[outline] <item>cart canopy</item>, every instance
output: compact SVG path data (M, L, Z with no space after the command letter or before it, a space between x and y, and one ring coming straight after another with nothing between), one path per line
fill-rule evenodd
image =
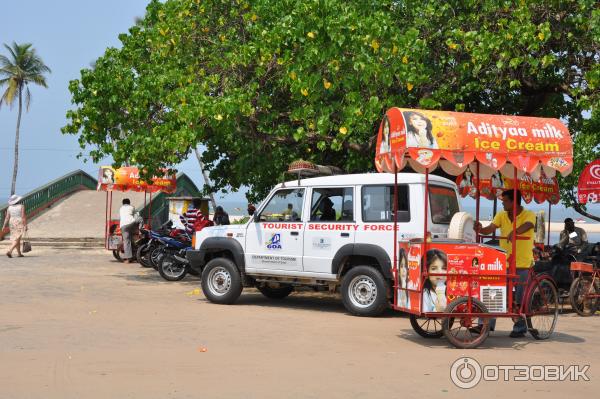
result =
M129 167L113 168L109 166L102 166L99 171L97 191L118 191L157 192L174 193L176 190L176 176L165 171L165 175L153 177L151 183L146 182L140 179L139 170L135 167Z
M600 159L597 159L588 165L581 174L578 184L578 201L583 204L590 203L597 203L600 199Z
M386 113L380 125L376 151L375 164L379 172L392 172L403 169L407 162L416 172L432 171L439 166L447 173L455 176L463 174L469 166L474 173L476 166L475 161L479 162L479 174L482 179L488 179L498 171L507 176L513 176L515 167L519 177L529 174L534 182L544 178L553 178L558 170L564 177L571 172L573 161L572 141L568 130L559 119L465 113L413 109L391 108Z

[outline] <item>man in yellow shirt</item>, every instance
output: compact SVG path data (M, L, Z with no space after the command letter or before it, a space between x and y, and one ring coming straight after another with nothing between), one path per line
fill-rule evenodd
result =
M534 229L536 217L534 212L524 209L521 205L521 193L517 190L516 203L516 235L528 238L516 240L516 271L519 276L519 282L523 284L517 285L514 301L520 305L522 299L524 288L524 284L527 280L529 269L533 264ZM474 227L475 231L481 234L487 235L492 233L499 228L502 237L507 237L507 239L500 239L500 246L506 251L509 258L512 256L513 222L514 194L513 190L505 190L502 194L501 199L504 210L497 213L491 223L487 227L482 227L481 223L477 222ZM523 337L527 331L526 323L524 319L519 319L514 325L510 337L514 338ZM495 325L495 318L490 321L490 329L493 330Z

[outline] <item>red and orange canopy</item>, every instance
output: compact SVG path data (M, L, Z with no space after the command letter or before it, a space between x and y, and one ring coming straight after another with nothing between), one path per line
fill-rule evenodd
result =
M600 158L591 163L585 168L580 177L578 183L578 202L583 204L600 202Z
M109 166L102 166L99 171L97 191L125 191L148 192L157 192L174 193L176 190L176 175L166 173L162 176L153 177L150 184L140 179L139 170L135 167L129 167L113 168Z
M479 164L479 172L482 179L489 179L497 170L508 176L513 176L515 166L520 177L527 173L537 182L541 176L552 179L558 170L564 177L571 172L573 161L572 141L568 130L558 119L515 116L493 115L412 109L391 108L386 113L379 129L375 161L377 169L381 172L391 172L404 169L407 161L414 170L422 172L426 169L432 171L439 166L447 173L453 175L462 174L469 167L475 173L477 160Z

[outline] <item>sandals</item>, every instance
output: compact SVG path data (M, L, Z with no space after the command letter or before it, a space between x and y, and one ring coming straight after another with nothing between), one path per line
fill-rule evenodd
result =
M11 255L8 251L6 254L6 255L8 258L12 258L12 253Z

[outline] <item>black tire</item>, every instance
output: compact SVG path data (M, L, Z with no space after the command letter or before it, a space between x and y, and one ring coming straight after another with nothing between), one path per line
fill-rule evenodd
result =
M265 297L272 299L282 299L290 295L293 291L293 287L289 285L280 285L276 287L269 286L267 282L266 284L256 287Z
M387 296L389 291L389 285L380 272L376 268L368 266L355 266L348 271L343 277L341 286L342 300L347 311L356 316L371 317L380 315L390 304Z
M149 257L151 266L156 270L158 270L158 266L163 253L163 247L164 246L160 245L150 251L150 255Z
M527 299L526 320L527 326L530 333L536 340L544 340L549 338L553 332L558 318L559 309L558 302L558 296L556 288L553 282L547 278L543 278L537 281L530 291Z
M416 333L425 338L439 338L443 336L442 320L438 318L429 318L410 314L410 323Z
M208 262L204 268L202 273L201 284L202 289L205 296L209 301L219 304L233 304L239 297L243 288L240 272L234 262L226 258L215 258Z
M581 316L586 317L594 315L600 303L600 298L585 298L586 295L600 294L600 283L596 280L593 288L592 285L592 279L584 277L577 277L572 284L569 291L569 298L572 308Z
M123 260L120 255L120 250L113 250L112 252L115 259L120 262L123 262Z
M136 258L139 264L144 267L149 268L153 266L150 262L150 253L153 248L154 247L148 244L146 244L139 247L136 252Z
M465 349L470 349L478 347L485 341L489 334L489 328L490 318L483 318L481 327L477 329L479 318L466 315L465 316L446 317L442 321L443 332L449 342L458 348ZM487 307L480 301L471 297L471 308L469 308L468 303L469 298L465 297L459 297L448 304L445 313L458 313L462 314L471 313L488 313Z
M161 277L168 281L179 281L183 279L186 275L188 271L188 267L184 264L175 258L174 255L166 253L161 259L158 270Z

